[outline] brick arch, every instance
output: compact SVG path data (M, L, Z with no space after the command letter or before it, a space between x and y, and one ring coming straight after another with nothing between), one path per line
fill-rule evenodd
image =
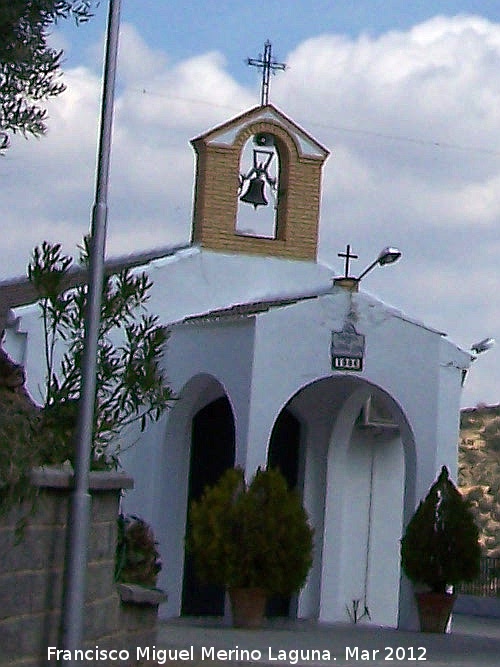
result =
M284 245L287 241L288 221L288 194L291 183L290 174L292 165L300 159L299 149L293 137L284 131L282 127L271 121L259 121L242 129L238 134L232 147L238 152L238 170L240 170L243 150L252 137L260 133L268 133L274 137L276 150L278 154L279 166L279 187L278 206L276 214L276 226L274 240L281 241Z
M192 142L198 156L194 204L192 241L208 249L283 257L302 260L315 260L317 255L319 215L320 209L322 159L302 155L300 148L294 135L276 121L264 119L244 123L240 128L236 127L234 137L227 143L218 143L205 135ZM247 140L257 132L267 132L275 136L281 163L281 186L284 192L280 195L275 238L267 238L237 234L239 168L242 150Z
M261 133L269 133L276 137L279 143L281 149L287 150L287 157L297 160L300 160L300 151L294 137L289 134L282 126L271 120L261 120L245 126L240 130L236 137L232 147L240 154L247 140L256 134Z

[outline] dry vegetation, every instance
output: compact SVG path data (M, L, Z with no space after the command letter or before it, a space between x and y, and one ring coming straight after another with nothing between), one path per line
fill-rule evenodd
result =
M500 405L492 406L481 406L465 409L461 412L461 437L459 453L459 485L463 494L470 500L477 524L480 530L483 555L493 557L500 557Z

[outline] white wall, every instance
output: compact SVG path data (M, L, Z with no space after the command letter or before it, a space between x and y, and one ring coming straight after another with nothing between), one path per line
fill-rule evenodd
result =
M438 401L437 438L438 446L436 454L436 472L440 471L442 465L447 465L452 478L457 479L458 465L458 457L457 450L459 441L460 419L460 413L455 406L460 405L462 386L465 380L467 371L473 357L468 353L457 348L447 340L442 339L440 349L439 397Z
M404 471L404 452L399 436L390 438L389 433L379 433L354 427L342 468L344 479L333 478L332 483L339 483L342 490L342 510L340 522L336 521L330 530L335 533L335 523L339 534L336 539L340 539L342 552L340 556L341 571L337 570L340 585L337 598L329 610L325 608L324 620L349 620L347 608L353 613L352 600L360 600L359 614L363 613L364 605L368 607L370 618L366 617L362 620L378 625L396 627L398 618L400 567L399 562L399 542L402 530ZM329 565L329 561L325 560L325 570ZM335 448L336 444L333 440L330 447ZM335 573L335 563L330 563Z
M399 431L361 429L355 423L367 396L372 392L381 393L374 386L358 382L358 387L351 394L336 418L331 435L328 457L324 542L323 547L320 618L325 621L349 621L348 609L353 614L353 601L359 601L358 613L362 614L366 603L370 614L363 622L396 627L399 607L399 551L404 501L404 448ZM401 416L395 411L392 416L396 419Z
M40 405L45 401L45 395L46 375L47 371L44 353L45 345L40 310L36 304L16 309L14 326L5 330L5 338L2 346L12 359L24 366L26 375L26 387L34 401Z

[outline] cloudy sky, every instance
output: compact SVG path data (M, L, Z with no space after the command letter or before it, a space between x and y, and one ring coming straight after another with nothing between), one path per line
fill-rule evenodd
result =
M259 103L260 73L246 65L246 57L257 57L269 37L275 58L289 66L271 79L271 101L332 151L324 171L320 259L342 271L342 262L337 256L349 242L358 256L359 272L388 244L404 251L400 264L372 272L364 281L364 288L443 332L464 348L487 336L500 337L499 259L500 241L500 4L495 0L432 2L376 0L211 1L123 0L109 211L108 255L116 255L189 241L194 158L189 139ZM65 94L50 104L49 134L41 140L17 140L0 163L1 183L2 255L0 279L22 275L33 246L43 240L62 241L69 252L88 230L93 194L103 48L107 2L103 2L91 24L75 29L69 22L53 32L52 43L65 49ZM480 357L473 366L464 391L464 405L500 402L500 346Z

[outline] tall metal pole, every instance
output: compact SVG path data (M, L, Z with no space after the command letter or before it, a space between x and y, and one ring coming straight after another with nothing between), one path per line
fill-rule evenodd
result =
M91 501L89 490L89 478L95 405L97 357L104 269L107 217L107 200L114 99L120 16L120 0L109 0L109 8L101 109L101 121L97 167L95 200L92 215L87 304L81 392L76 437L75 483L70 506L61 628L61 643L63 649L71 651L82 648L87 561L89 538ZM61 665L77 665L73 660L62 660Z

